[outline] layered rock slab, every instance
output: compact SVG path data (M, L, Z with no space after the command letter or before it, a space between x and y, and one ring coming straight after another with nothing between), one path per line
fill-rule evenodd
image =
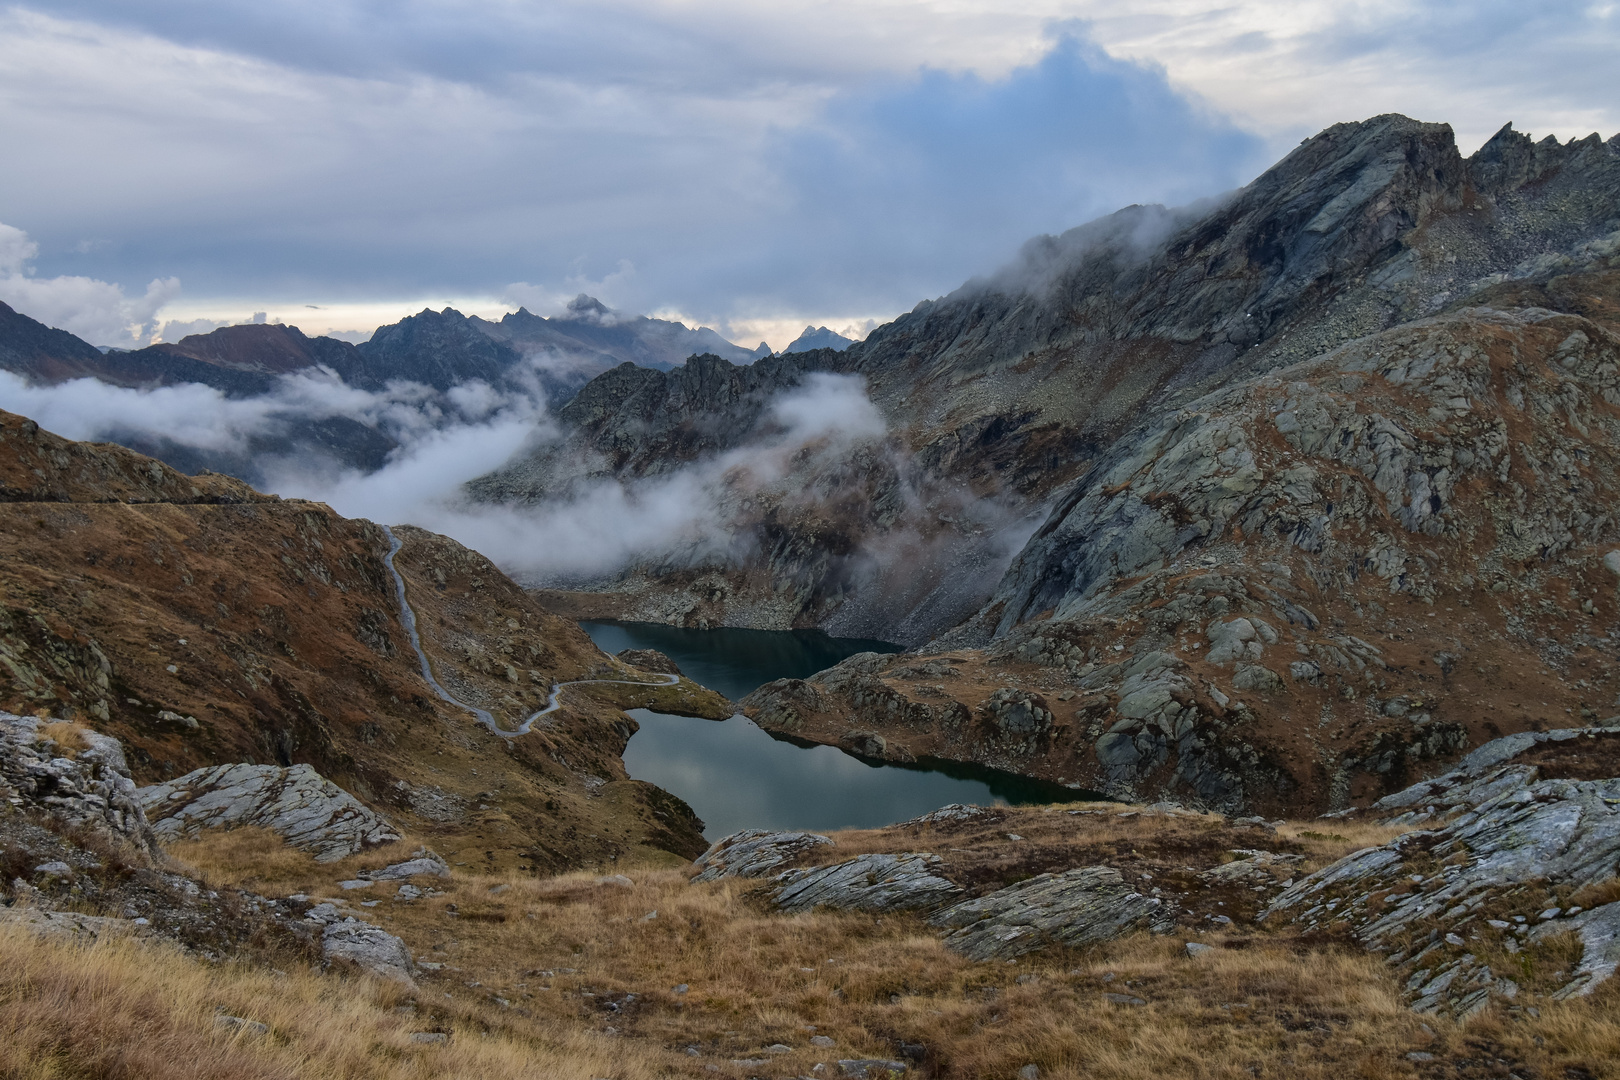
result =
M831 839L820 834L752 829L730 834L716 842L692 864L699 872L691 878L692 883L710 882L729 877L761 877L813 847L834 844Z
M926 853L866 854L835 865L786 871L775 879L779 886L772 895L771 903L784 912L808 911L820 907L871 912L929 909L939 906L962 892L962 887L936 873L942 861L937 855Z
M350 916L343 916L331 902L313 906L306 914L306 920L324 925L321 942L322 954L329 964L336 961L353 963L366 972L414 987L413 972L415 965L409 950L402 940L374 925Z
M1586 912L1568 900L1583 890L1613 882L1620 859L1620 779L1585 780L1543 776L1541 767L1520 757L1546 744L1614 736L1604 728L1508 737L1480 748L1457 770L1381 800L1382 810L1402 810L1396 821L1436 819L1440 827L1407 834L1381 847L1363 849L1310 875L1275 898L1260 918L1285 918L1309 931L1346 932L1408 974L1406 992L1414 1010L1469 1015L1493 997L1517 997L1519 983L1479 955L1501 949L1513 956L1564 932L1577 934L1584 950L1580 967L1553 991L1555 998L1587 992L1614 972L1619 956L1620 904L1608 903Z
M382 817L306 765L288 767L235 764L201 768L171 781L137 790L157 837L168 841L209 828L261 826L280 834L291 845L314 853L317 862L337 861L371 847L400 840L400 834Z
M1116 869L1104 866L1076 868L1060 874L1043 874L992 893L951 906L929 919L930 924L947 930L943 940L948 947L972 960L1010 959L1054 945L1076 947L1111 940L1133 930L1146 928L1164 933L1172 924L1161 900L1136 892Z

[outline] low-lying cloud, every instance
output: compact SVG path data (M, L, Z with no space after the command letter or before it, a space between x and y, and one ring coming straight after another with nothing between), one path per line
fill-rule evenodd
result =
M983 597L1034 524L1025 512L911 476L907 457L857 376L815 372L766 404L755 427L719 452L639 477L615 476L566 439L547 414L541 394L510 393L473 380L442 393L418 384L396 383L377 393L351 388L329 371L317 370L283 377L269 394L243 399L197 384L134 390L85 379L35 387L0 371L0 407L27 415L65 437L252 459L264 489L327 503L346 516L423 526L478 549L524 584L562 588L606 583L623 574L761 566L763 535L815 521L843 532L846 545L827 554L853 598L839 617L846 633L904 635L920 640L945 620L940 611L960 617ZM532 502L484 503L469 498L466 483L538 450L572 455L551 494ZM310 442L296 443L297 425L337 417L369 426L398 443L380 469L342 467ZM773 525L762 533L768 504ZM914 612L915 633L903 623Z

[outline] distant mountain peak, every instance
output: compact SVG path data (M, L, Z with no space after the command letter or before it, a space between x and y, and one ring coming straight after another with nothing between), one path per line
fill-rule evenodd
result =
M782 351L786 353L801 352L824 348L842 351L854 343L852 339L839 334L824 326L816 327L807 325L802 333Z
M584 293L580 293L566 305L566 314L561 318L586 319L597 322L613 316L614 312L599 300Z

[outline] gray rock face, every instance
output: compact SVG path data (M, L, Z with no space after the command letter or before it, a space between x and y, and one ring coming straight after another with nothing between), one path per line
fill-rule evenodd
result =
M827 836L801 832L772 832L768 830L744 830L722 838L693 863L699 872L691 878L692 883L708 882L727 877L759 878L813 846L834 844Z
M203 829L250 825L268 828L282 835L290 845L314 852L318 862L336 861L376 845L397 841L401 837L389 822L304 764L289 767L236 764L202 768L162 784L139 789L140 800L159 838L171 839Z
M1479 749L1466 767L1383 800L1384 809L1405 810L1394 821L1432 818L1446 822L1436 830L1411 833L1383 846L1359 851L1303 879L1275 899L1261 918L1285 918L1308 929L1338 925L1409 974L1407 990L1414 1009L1467 1015L1494 995L1513 996L1518 988L1506 972L1495 972L1476 958L1482 944L1500 944L1515 953L1563 930L1577 933L1586 949L1581 964L1557 994L1585 993L1613 972L1620 955L1615 936L1620 924L1620 904L1606 904L1583 914L1562 911L1556 890L1571 892L1613 880L1620 861L1620 779L1598 781L1542 778L1537 765L1513 761L1513 756L1540 744L1589 734L1550 732L1542 739L1511 737Z
M843 1076L860 1080L878 1080L882 1077L890 1076L897 1077L907 1071L908 1065L904 1062L885 1059L839 1059L838 1064Z
M1171 925L1161 900L1138 893L1128 885L1118 871L1105 865L1075 869L1059 874L1043 874L989 894L951 906L932 917L929 924L948 929L943 940L948 947L974 960L1009 959L1053 945L1078 946L1109 940L1141 927L1164 931Z
M425 875L444 877L450 877L450 869L441 857L430 852L400 863L392 864L378 870L363 872L360 877L370 881L404 880L414 876Z
M119 741L89 729L79 729L79 738L89 746L70 757L44 734L43 728L52 721L0 712L0 796L43 810L75 826L98 829L123 838L146 852L154 851L156 838L144 813Z
M328 903L315 906L305 915L307 920L326 924L322 934L322 952L327 961L344 961L354 963L366 972L414 986L412 975L414 965L410 952L401 939L369 923L339 914L334 905Z
M903 823L902 826L940 825L968 821L981 817L989 813L985 808L976 805L953 803Z
M770 897L773 905L786 912L808 911L820 907L875 912L937 908L962 892L961 887L935 873L941 861L937 855L925 853L868 854L830 866L787 871L775 879L779 886Z

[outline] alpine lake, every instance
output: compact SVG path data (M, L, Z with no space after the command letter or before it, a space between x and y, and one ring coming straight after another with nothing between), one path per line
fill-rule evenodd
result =
M745 828L825 830L882 826L913 818L948 804L1019 805L1085 800L1095 794L973 765L925 758L907 765L868 760L829 746L810 745L773 736L739 713L719 722L634 709L628 713L640 726L623 755L630 776L659 786L685 800L705 823L705 834L711 841ZM701 630L654 624L587 621L581 624L598 646L611 655L625 649L655 649L671 657L686 676L737 702L762 684L781 678L805 678L860 652L899 652L901 647L881 641L831 637L819 631L766 631L728 628Z

